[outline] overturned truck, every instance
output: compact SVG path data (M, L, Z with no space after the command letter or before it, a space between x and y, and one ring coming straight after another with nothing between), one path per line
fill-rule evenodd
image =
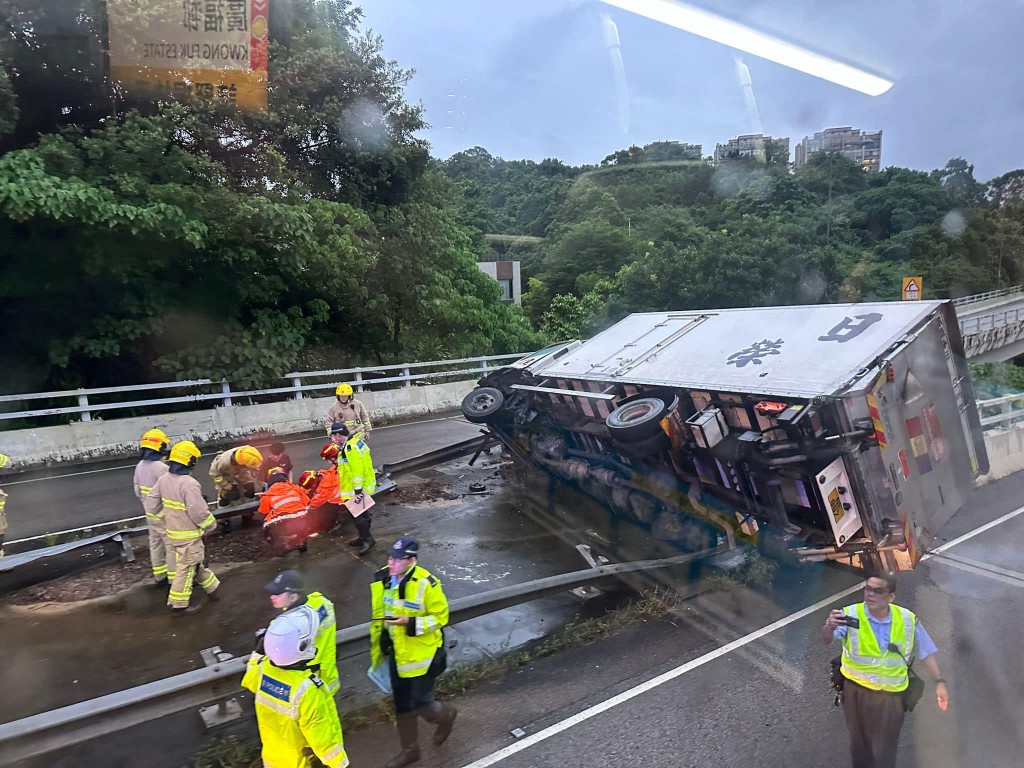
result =
M469 421L485 424L516 458L574 485L618 514L650 526L653 535L693 549L746 540L771 557L793 561L831 559L871 568L912 569L939 530L958 511L988 463L955 312L950 302L922 301L633 314L585 343L574 341L548 348L485 376L461 404Z

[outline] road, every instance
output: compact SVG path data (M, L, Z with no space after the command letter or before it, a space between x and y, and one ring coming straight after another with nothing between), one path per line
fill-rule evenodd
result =
M114 463L108 466L27 473L2 485L9 495L7 510L9 522L8 541L139 516L143 513L132 491L132 476L136 462L129 460ZM372 431L371 447L375 466L428 452L478 435L480 427L467 423L460 415L379 427ZM295 476L305 469L318 469L325 466L318 453L327 441L322 434L291 438L284 441L295 468ZM205 452L195 472L209 498L213 498L213 488L208 473L210 463L218 451Z
M817 633L831 607L857 602L861 579L837 568L814 567L777 574L773 585L704 594L688 602L666 620L634 626L609 639L535 662L500 681L482 686L461 701L458 729L445 747L425 749L423 767L518 768L617 766L671 767L738 766L849 766L848 741L841 711L833 707L827 681L828 662L839 646L822 647ZM937 710L931 682L917 711L907 716L897 767L959 768L1020 766L1024 729L1019 708L1024 672L1019 660L1019 636L1024 600L1024 508L1017 507L1024 493L1024 473L976 491L966 512L949 525L942 538L959 542L901 576L897 602L915 610L937 643L952 702L948 713ZM381 741L395 742L386 726L352 733L346 740L354 764L378 765ZM1014 515L979 533L970 533L1008 514ZM527 734L517 740L510 732L518 727Z

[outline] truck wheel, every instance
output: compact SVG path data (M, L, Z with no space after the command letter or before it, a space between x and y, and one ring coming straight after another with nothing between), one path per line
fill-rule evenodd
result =
M472 423L485 423L491 421L504 404L504 396L500 390L490 387L478 387L468 394L462 401L461 408L464 417Z
M657 433L651 435L638 440L631 440L627 442L617 441L614 444L615 449L625 456L633 458L643 458L671 449L671 439L659 428Z
M626 442L635 442L659 433L663 434L660 423L667 413L668 407L662 399L654 397L644 397L620 406L607 417L606 425L614 440Z

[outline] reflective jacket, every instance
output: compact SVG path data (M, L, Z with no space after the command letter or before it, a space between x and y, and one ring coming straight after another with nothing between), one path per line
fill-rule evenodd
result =
M407 572L396 588L391 588L391 578L386 567L377 572L371 585L372 618L410 616L409 624L402 626L387 626L378 620L371 621L371 667L377 667L387 654L394 653L398 673L401 678L419 677L426 673L437 650L443 643L442 628L448 623L449 613L448 602L440 583L434 576L417 564Z
M367 433L371 431L372 427L367 409L359 400L352 398L348 404L341 404L336 398L324 419L325 427L329 430L334 423L344 423L351 433L362 432Z
M0 535L2 535L6 532L8 525L5 514L5 510L7 494L0 488ZM3 454L0 454L0 467L7 467L11 465L10 458Z
M259 511L264 517L264 525L281 516L305 512L309 505L309 498L305 490L299 486L288 482L277 482L263 493L260 498Z
M891 615L890 643L897 646L899 653L880 648L869 621L863 602L843 609L844 614L859 618L859 629L849 628L843 641L841 660L841 671L844 677L866 688L891 692L899 692L908 688L909 678L907 665L901 656L909 660L915 644L916 616L910 611L894 604L890 605Z
M310 500L310 506L314 508L322 506L326 504L340 504L342 501L339 491L339 474L336 468L331 467L326 469L319 470L316 488Z
M148 518L152 516L159 518L163 517L167 536L172 545L199 539L207 532L216 526L216 521L203 497L199 482L190 475L183 475L167 472L158 478L151 490L142 500Z
M346 442L339 457L338 464L339 488L340 497L343 501L351 498L361 491L372 494L376 491L376 477L369 448L364 440L359 435L355 435Z
M134 471L133 480L134 491L140 502L150 492L160 476L167 473L169 468L164 462L157 460L144 460L139 461ZM163 519L162 509L158 516L151 516L147 513L147 523L160 523Z
M336 693L340 688L339 673L336 660L337 644L336 636L337 632L335 610L332 602L319 592L314 592L309 594L305 602L300 606L286 610L285 613L307 606L317 613L319 623L315 640L317 648L317 654L310 666L318 667L318 673L328 691L332 694Z
M246 482L255 482L257 470L240 464L233 463L232 459L236 451L247 446L241 446L218 453L212 462L209 473L215 484L219 487L227 481Z
M327 768L344 768L350 764L344 747L342 730L333 696L319 677L308 669L297 670L277 668L264 656L254 652L250 657L241 686L254 693L255 707L262 745L262 756L264 768L308 768L311 762L304 752L308 747Z

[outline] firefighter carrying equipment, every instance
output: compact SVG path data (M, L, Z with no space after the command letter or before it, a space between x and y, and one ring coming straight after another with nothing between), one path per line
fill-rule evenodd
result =
M161 430L156 428L148 430L144 433L140 441L140 448L147 448L162 454L166 454L170 445L169 437Z
M308 768L311 764L305 752L310 751L328 768L347 768L349 761L344 745L342 730L333 696L316 672L306 669L280 669L266 656L253 652L248 662L242 686L255 694L255 707L262 745L262 765L277 768Z
M354 393L352 386L346 383L342 383L337 386L336 391L336 396L345 396L352 397Z
M202 453L193 441L179 441L172 447L170 452L169 461L177 463L189 468L194 467Z
M420 677L426 674L436 653L443 645L442 628L447 625L449 616L448 602L439 580L419 565L415 565L405 575L395 588L391 587L391 579L386 566L377 572L371 585L372 614L371 629L371 668L383 663L386 656L393 654L398 675L402 678ZM385 626L382 620L386 617L409 616L411 621L403 626Z
M890 642L897 648L897 652L881 648L870 626L864 604L843 607L843 611L846 615L858 617L860 624L859 629L849 628L843 641L841 660L841 671L844 677L868 689L892 692L901 692L908 688L909 681L908 666L904 659L913 652L917 619L913 612L894 604L890 605L892 620Z

